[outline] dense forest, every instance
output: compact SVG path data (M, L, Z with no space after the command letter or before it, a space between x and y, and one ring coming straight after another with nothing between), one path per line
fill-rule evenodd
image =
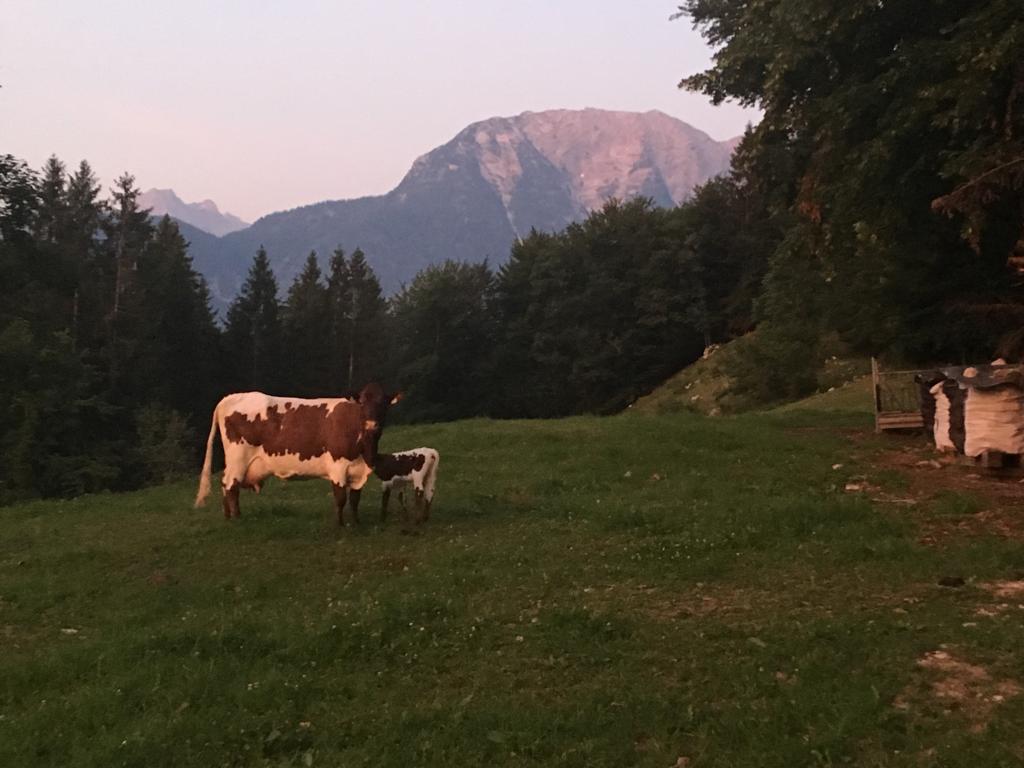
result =
M1024 58L1024 27L1017 0L964 5L958 2L865 3L691 0L680 9L717 50L711 69L683 80L682 87L763 109L764 119L745 133L728 175L709 181L679 208L661 210L645 199L610 202L561 232L534 232L517 242L502 265L449 261L425 269L389 298L359 248L310 255L292 286L279 286L262 247L254 256L246 282L223 319L216 317L175 222L140 209L134 179L125 173L105 199L87 162L70 171L55 157L37 172L10 155L0 157L0 501L134 487L191 470L214 403L226 392L254 389L305 396L337 395L374 377L408 393L395 418L439 421L473 416L542 417L618 411L698 356L707 345L746 335L733 385L761 403L797 396L812 388L824 355L838 344L853 354L888 354L909 362L979 360L998 354L1019 361L1024 344Z

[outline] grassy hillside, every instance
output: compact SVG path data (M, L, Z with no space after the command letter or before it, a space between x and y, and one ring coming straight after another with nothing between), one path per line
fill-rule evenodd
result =
M1024 569L1018 529L981 524L993 507L983 492L916 491L916 471L957 472L958 468L916 470L923 444L860 437L864 416L802 411L710 420L688 414L531 422L471 422L388 430L383 441L389 450L432 444L443 454L433 517L422 536L400 536L397 523L374 525L378 490L365 494L362 531L334 529L327 485L318 481L269 484L261 496L245 495L241 520L226 524L216 505L193 511L191 481L140 492L0 508L0 766L580 766L1017 765L1024 754L1024 676L1019 653L1024 598L999 596ZM894 446L909 456L906 471L884 463Z
M688 411L713 416L759 410L778 403L759 401L736 386L735 375L739 359L746 357L754 334L750 334L722 345L712 354L682 369L649 394L637 400L631 408L637 412L660 414ZM818 394L828 394L862 380L870 370L870 360L848 356L840 343L833 339L823 346L830 353L815 375ZM860 384L846 394L850 397L825 397L824 403L835 402L839 410L861 410L865 407L859 400ZM871 401L869 395L865 405L870 411Z

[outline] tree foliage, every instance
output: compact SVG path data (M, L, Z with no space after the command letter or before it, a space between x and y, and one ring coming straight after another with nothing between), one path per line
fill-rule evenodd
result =
M393 345L398 381L408 395L402 409L404 417L425 420L446 420L485 413L488 394L486 387L486 361L492 350L493 336L489 313L494 276L487 264L469 264L447 261L426 268L395 296L392 302L393 318Z
M504 415L554 416L583 411L608 412L620 409L698 355L703 346L703 330L707 323L705 292L699 259L686 243L684 213L654 208L649 200L640 198L624 203L613 201L560 234L534 233L514 245L509 261L499 271L495 302L499 328L498 349L503 359L493 367L497 370L515 370L515 375L500 378L494 412Z
M764 117L751 136L751 161L778 174L779 208L792 214L791 232L801 232L817 277L798 283L780 272L788 257L774 258L775 280L785 291L810 301L809 290L826 289L821 319L857 349L868 353L897 352L911 358L983 357L993 353L998 337L1020 325L1020 284L1007 262L1022 234L1021 136L1024 129L1024 70L1019 53L1024 42L1024 19L1015 0L963 5L955 0L910 0L898 3L777 0L689 0L681 8L716 49L712 68L682 80L682 86L708 94L716 103L730 98L763 109Z
M99 198L100 189L88 164L83 162L72 176L57 158L51 158L39 176L6 155L0 161L0 329L0 501L31 495L67 495L136 485L147 476L140 471L143 439L134 427L135 414L145 407L158 408L172 421L207 419L212 401L222 389L219 366L219 335L210 313L205 284L192 268L185 243L169 218L154 227L137 202L138 192L127 173L118 180L111 207Z
M291 379L290 391L299 396L308 397L325 394L328 377L330 347L324 343L329 338L331 330L327 288L324 284L316 253L312 252L308 256L303 268L289 289L283 309L282 331L283 335L283 358L286 369Z
M225 342L228 352L233 389L241 390L255 389L274 392L283 377L281 307L278 295L278 286L265 249L260 247L255 256L239 294L229 307L225 332Z

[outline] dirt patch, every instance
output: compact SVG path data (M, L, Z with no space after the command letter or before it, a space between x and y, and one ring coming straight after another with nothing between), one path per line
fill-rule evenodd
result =
M166 571L159 569L152 572L147 578L148 583L158 587L176 583L176 579Z
M978 586L998 598L1003 599L1019 599L1024 598L1024 581L1018 580L1013 581L1005 581L981 583Z
M927 545L938 545L950 539L984 535L993 535L1024 541L1024 483L1021 478L992 475L980 468L963 464L958 456L937 452L923 436L876 435L862 431L848 436L854 449L852 458L867 470L866 478L854 478L853 485L863 484L863 488L846 492L862 492L874 501L891 505L914 517L921 526L920 540ZM949 508L943 515L941 506Z
M1002 703L1019 695L1022 691L1021 685L1013 679L996 680L986 668L963 660L946 650L935 650L927 653L916 662L922 678L898 696L894 703L895 708L905 711L913 711L928 700L938 703L946 715L957 714L967 720L970 731L980 733L986 729L992 713Z

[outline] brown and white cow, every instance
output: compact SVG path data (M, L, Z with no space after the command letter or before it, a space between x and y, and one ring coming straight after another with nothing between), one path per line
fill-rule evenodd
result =
M215 435L219 432L224 450L225 466L222 481L224 515L228 518L240 516L239 493L241 488L251 488L258 492L263 481L271 476L287 479L296 476L320 477L331 481L339 524L343 524L343 509L350 490L353 519L357 524L360 491L371 473L378 455L378 445L388 408L400 399L400 395L386 396L379 384L369 383L356 395L338 398L308 399L270 396L259 392L232 394L223 398L214 410L196 501L197 507L203 504L211 489L212 452Z
M411 485L415 493L415 503L417 510L417 522L426 521L429 517L436 484L437 469L439 462L439 452L431 448L425 447L396 453L379 453L374 468L374 472L382 482L382 497L381 518L382 522L387 516L392 487L399 488L399 500L404 512L406 512L402 488L407 485Z

